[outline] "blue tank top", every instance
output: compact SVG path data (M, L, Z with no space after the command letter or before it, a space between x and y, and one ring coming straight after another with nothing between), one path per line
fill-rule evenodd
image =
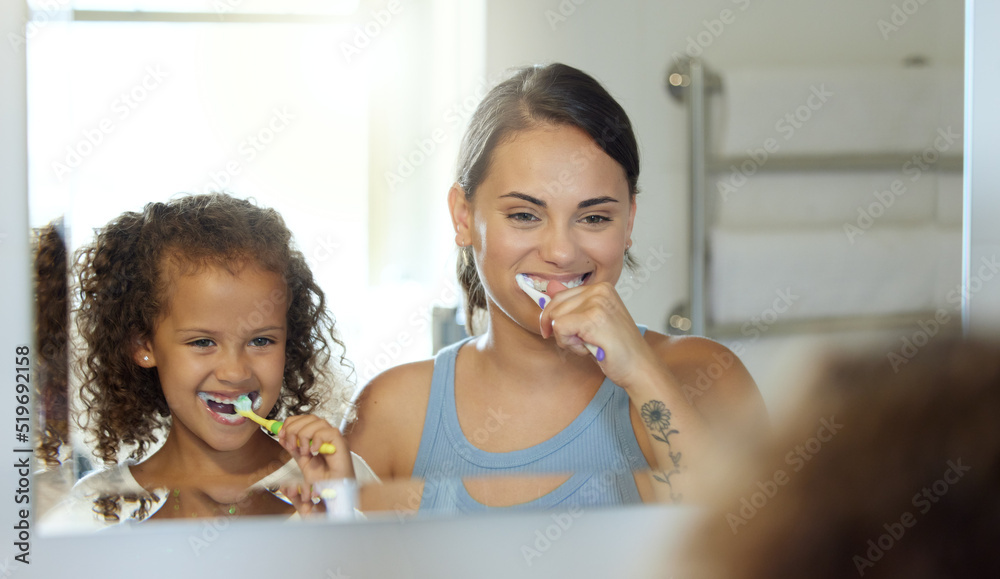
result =
M480 512L492 509L562 509L575 507L623 505L641 502L632 471L650 468L636 440L629 414L629 398L625 391L606 378L589 404L565 429L538 445L510 452L494 453L480 450L467 439L459 424L455 400L455 367L458 350L472 337L440 350L435 359L431 389L423 431L412 476L426 479L419 509L423 513L446 514ZM487 507L470 496L462 482L462 477L498 476L525 473L572 473L569 479L552 491L532 501L508 507ZM485 437L491 424L488 419L482 430ZM480 434L478 430L471 435L475 440Z

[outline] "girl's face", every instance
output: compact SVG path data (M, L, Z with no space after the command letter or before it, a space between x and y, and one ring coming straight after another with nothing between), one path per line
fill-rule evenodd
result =
M565 285L617 282L622 270L626 245L631 235L636 206L630 196L624 169L601 149L587 133L576 127L564 125L546 125L521 132L495 148L486 178L479 186L471 202L467 202L462 191L455 186L449 198L459 243L472 245L487 299L523 326L537 330L539 307L516 285L515 274L524 273L539 281L557 281Z
M204 267L192 274L178 274L174 266L167 264L168 271L173 269L164 312L151 336L140 345L135 354L136 362L145 367L155 367L172 419L171 437L194 437L215 450L226 451L241 448L260 427L236 413L232 405L240 395L249 394L259 415L266 415L277 401L282 387L285 358L287 315L287 286L279 275L251 265L244 267L235 275L216 267Z

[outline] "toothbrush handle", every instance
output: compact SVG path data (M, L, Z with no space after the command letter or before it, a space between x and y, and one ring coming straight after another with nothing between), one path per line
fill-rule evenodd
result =
M518 274L516 277L517 285L531 298L532 298L541 309L545 309L550 299L548 295L536 290L530 283L524 274ZM599 362L605 360L605 351L601 348L585 342L584 345L588 350Z
M319 454L334 454L336 451L336 447L331 443L327 442L322 444L319 450ZM283 422L277 421L270 421L271 423L267 428L276 436L283 426Z
M583 343L587 349L595 358L599 362L605 360L605 353L603 348L595 346L589 343Z

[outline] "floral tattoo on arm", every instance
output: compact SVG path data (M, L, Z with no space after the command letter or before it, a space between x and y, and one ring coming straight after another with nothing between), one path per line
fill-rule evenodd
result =
M671 428L671 413L662 401L650 400L641 407L641 416L644 423L650 431L653 438L667 445L671 464L669 470L661 467L658 473L653 473L654 479L667 485L670 490L671 501L677 502L682 499L682 495L674 493L670 479L675 474L681 472L680 463L682 452L673 452L669 438L673 434L678 434L678 430Z

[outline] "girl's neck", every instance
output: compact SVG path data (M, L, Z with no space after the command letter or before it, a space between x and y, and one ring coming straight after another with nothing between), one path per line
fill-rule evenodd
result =
M153 486L166 486L171 488L200 486L206 481L217 481L223 485L233 481L243 483L246 488L281 467L290 457L279 444L262 431L256 431L243 447L230 451L218 451L208 446L199 438L180 428L171 428L169 435L161 448L147 460L133 467L133 473L140 484L146 488Z

